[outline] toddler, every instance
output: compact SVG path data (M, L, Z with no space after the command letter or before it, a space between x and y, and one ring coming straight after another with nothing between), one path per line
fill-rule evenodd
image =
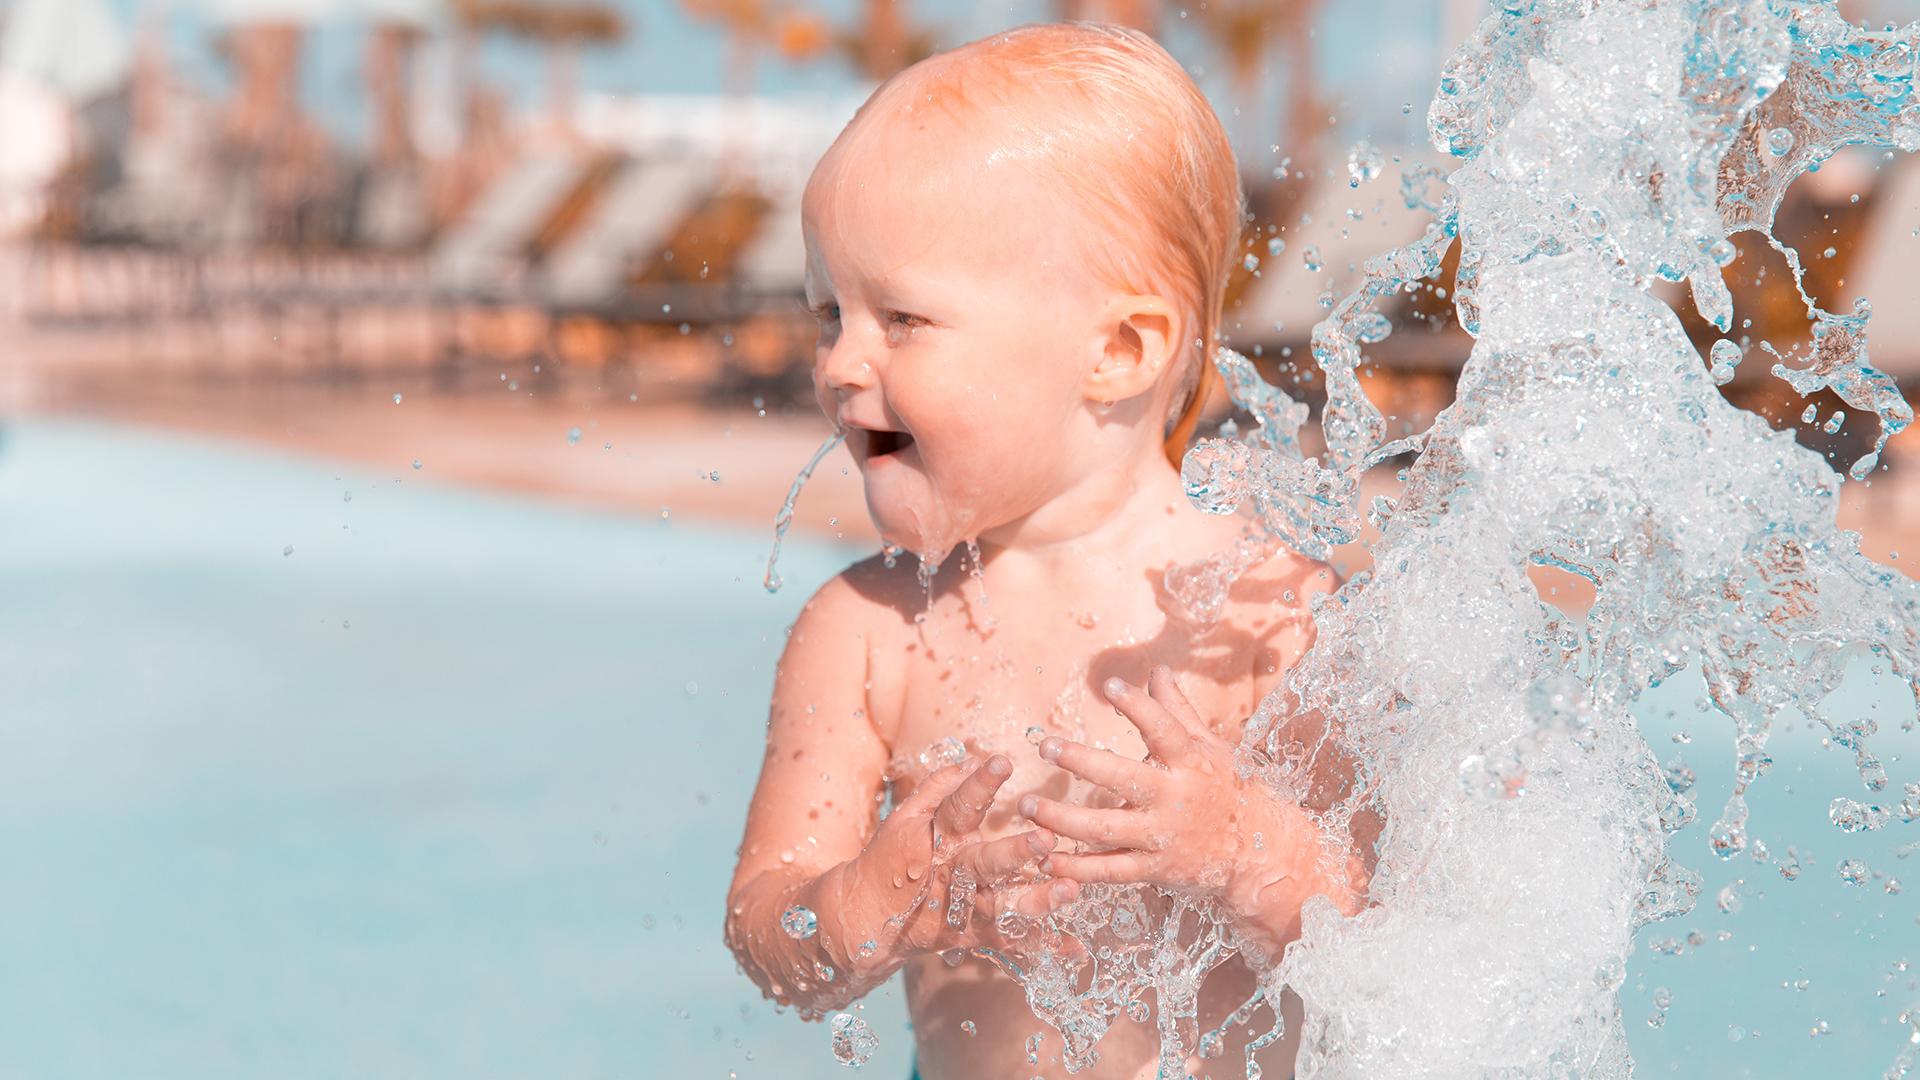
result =
M1020 954L1010 913L1038 916L1075 901L1083 882L1137 882L1216 897L1271 954L1297 934L1300 903L1320 891L1351 911L1356 887L1326 879L1306 814L1240 777L1232 759L1240 724L1311 643L1310 600L1337 584L1328 567L1285 552L1262 558L1236 579L1219 611L1197 618L1172 596L1165 572L1237 549L1247 522L1193 509L1175 467L1207 392L1226 279L1241 252L1242 200L1235 162L1219 121L1182 68L1146 35L1114 26L1069 24L1022 27L925 60L880 86L815 168L803 201L808 301L820 324L813 377L819 402L859 466L871 515L890 552L853 565L814 595L792 628L774 688L766 750L728 903L727 940L746 971L770 996L813 1016L842 1007L904 968L919 1074L926 1078L1064 1076L1059 1040L1031 1013L1020 986L984 957ZM1159 1047L1154 1026L1121 1018L1106 1035L1088 1077L1153 1076ZM1218 1024L1253 991L1252 975L1233 962L1210 975L1200 997L1203 1026ZM1292 1040L1259 1052L1269 1076L1290 1075ZM1245 1030L1229 1032L1229 1061L1238 1057Z

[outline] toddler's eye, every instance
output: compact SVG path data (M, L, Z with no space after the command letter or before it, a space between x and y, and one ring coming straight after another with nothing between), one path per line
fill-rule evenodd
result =
M831 303L810 306L809 310L815 319L823 323L839 322L840 314L839 305Z
M888 321L892 325L910 328L915 328L920 326L929 325L929 320L919 316L903 312L894 311L888 313Z

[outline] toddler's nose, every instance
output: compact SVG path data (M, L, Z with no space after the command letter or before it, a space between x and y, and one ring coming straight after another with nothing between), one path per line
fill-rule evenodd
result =
M869 388L877 383L877 374L871 361L862 350L855 346L844 336L840 342L820 363L820 373L823 381L828 388L837 391L848 391Z

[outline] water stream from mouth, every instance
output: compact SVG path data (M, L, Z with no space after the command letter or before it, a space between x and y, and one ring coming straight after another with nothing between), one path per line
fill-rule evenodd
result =
M822 460L845 441L845 430L836 430L814 453L796 476L782 505L775 517L774 536L763 584L769 593L776 592L785 584L777 571L777 563L782 542L792 523L797 502L805 485Z

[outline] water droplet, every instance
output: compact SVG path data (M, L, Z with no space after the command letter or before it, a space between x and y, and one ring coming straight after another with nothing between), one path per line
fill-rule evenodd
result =
M571 445L577 445L582 436L582 430L577 426L569 428L566 434L567 442Z
M781 916L781 928L793 940L803 940L813 937L817 930L817 918L809 908L801 905L792 905Z
M291 556L294 552L295 549L293 545L289 544L284 547L282 552L283 556Z
M1871 871L1867 864L1858 859L1849 858L1841 861L1837 868L1839 875L1844 882L1856 886L1863 885L1871 877Z
M1384 157L1378 147L1368 140L1360 140L1350 148L1347 160L1347 168L1349 179L1349 186L1355 188L1378 177L1384 165Z
M1318 245L1310 245L1302 251L1303 265L1307 271L1317 273L1322 269L1323 264Z
M962 1031L969 1036L974 1036L977 1032L977 1027L974 1021L969 1019L964 1021L959 1025Z
M1735 377L1736 369L1742 358L1742 352L1738 344L1731 339L1724 338L1715 341L1710 350L1711 376L1716 385L1726 385Z
M1352 326L1355 340L1363 344L1374 344L1385 340L1392 333L1392 325L1387 316L1378 312L1366 312L1355 317Z
M1768 149L1775 157L1782 157L1790 152L1795 142L1795 137L1792 131L1783 127L1770 129L1766 134L1766 141Z
M839 1013L831 1020L831 1044L834 1057L843 1065L854 1068L862 1067L871 1057L878 1044L877 1038L864 1020L849 1013Z
M1267 253L1269 257L1277 256L1284 252L1287 243L1282 239L1277 237L1273 237L1268 239L1266 246Z
M1260 265L1260 260L1258 256L1252 253L1249 253L1244 256L1242 264L1245 270L1256 273Z
M392 400L394 404L397 405L401 404L403 399L403 394L397 392L393 394Z
M415 458L411 464L412 468L417 471L423 468L423 463L421 459Z
M1876 830L1885 824L1891 816L1889 811L1877 805L1867 804L1845 797L1835 797L1829 806L1829 820L1836 827L1848 833Z
M956 737L947 736L929 745L919 756L920 763L929 770L936 770L960 763L965 760L967 752L964 743Z

